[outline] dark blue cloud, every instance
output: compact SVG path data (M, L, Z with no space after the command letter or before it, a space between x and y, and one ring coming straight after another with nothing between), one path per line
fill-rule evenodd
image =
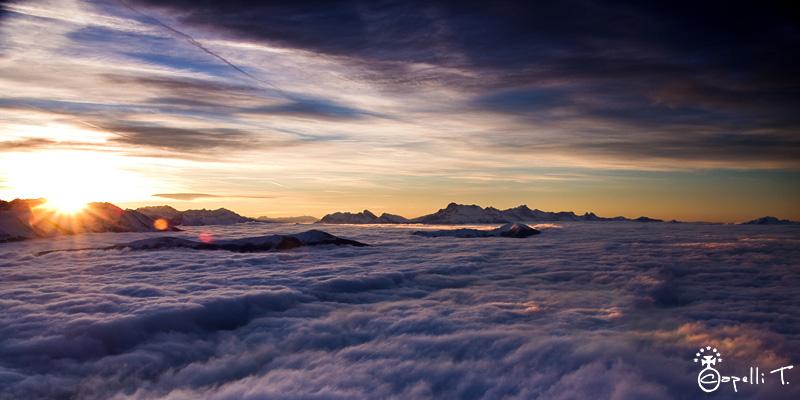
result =
M800 100L796 70L800 70L800 29L797 18L782 3L768 2L755 7L739 2L655 2L611 1L566 2L468 1L247 1L138 0L97 5L98 10L129 18L154 30L149 34L92 26L75 29L68 36L81 56L99 55L195 73L198 78L155 76L133 70L99 76L111 85L135 91L145 86L151 98L132 102L64 99L40 100L23 98L3 100L0 107L22 108L27 104L49 111L81 117L95 116L106 121L87 121L106 130L148 113L204 119L214 124L228 124L228 130L199 129L213 135L195 145L183 142L193 134L174 130L154 145L189 152L210 147L235 148L229 137L252 138L247 120L254 114L331 121L381 117L427 126L412 113L426 112L428 105L388 106L383 109L347 102L362 94L356 87L340 97L325 95L325 81L314 82L320 87L300 89L276 77L286 66L252 65L252 58L227 59L206 42L210 38L259 43L306 51L288 54L305 57L318 53L336 65L337 84L353 82L375 90L369 95L403 96L442 88L459 94L448 104L430 104L430 109L473 115L486 110L511 116L489 116L475 125L498 126L502 139L491 132L464 141L482 147L528 149L535 145L553 149L585 146L601 158L628 156L633 161L645 161L653 156L675 161L712 159L731 165L739 160L767 165L774 159L780 160L774 167L796 167L800 152L793 138L800 126L796 105ZM157 134L148 127L133 127L135 132L122 140L141 144L154 143ZM565 139L551 143L535 134L544 130ZM307 131L290 133L315 140L324 135ZM267 129L292 130L277 122ZM757 149L747 155L742 148L750 143ZM202 82L202 74L216 77Z
M348 107L329 100L306 98L296 98L285 104L271 106L240 109L239 112L246 113L271 114L284 115L293 115L320 118L329 118L356 119L368 115L378 116L377 114Z
M556 88L546 88L544 89L514 90L497 92L485 96L475 101L475 106L482 109L487 109L504 112L527 113L551 110L574 105L575 101L571 96L575 90Z
M3 18L6 13L8 12L5 7L6 5L14 2L14 0L0 0L0 18Z
M628 66L635 58L614 58L627 49L650 50L637 55L680 54L695 56L684 60L662 60L662 64L701 64L709 60L739 60L741 64L766 65L765 60L751 60L745 52L761 49L768 57L786 57L781 50L796 54L789 46L798 40L797 22L782 5L768 2L757 8L739 2L654 2L608 1L547 3L507 1L445 1L417 2L315 1L273 2L231 1L227 2L174 0L163 2L140 0L136 4L151 4L180 11L184 22L220 29L244 38L269 41L331 54L351 55L384 60L421 61L435 63L452 61L443 52L465 51L474 64L501 67L521 62L529 65L546 64L569 57L603 61L610 65L617 60L618 70ZM591 71L594 65L572 65L577 70ZM775 40L770 46L764 46L764 39ZM601 57L600 50L608 51L607 57Z
M800 69L800 25L796 14L783 2L767 2L755 7L745 2L652 2L616 1L566 2L465 1L401 2L333 1L262 2L242 1L219 2L157 1L159 9L174 11L182 23L250 41L259 41L343 57L371 73L364 76L394 91L414 90L415 83L431 81L476 92L476 98L466 107L528 115L530 124L567 120L588 128L613 122L613 133L593 131L614 141L621 134L634 142L644 128L647 137L663 135L662 141L682 140L690 153L709 155L702 131L730 137L732 142L713 140L723 153L735 154L744 135L769 135L752 141L790 148L791 158L799 155L791 134L800 128L796 107L800 100L796 70ZM410 62L469 71L472 77L413 71L402 66ZM141 0L134 2L141 7L156 6L156 2ZM768 153L758 152L760 161L768 161Z

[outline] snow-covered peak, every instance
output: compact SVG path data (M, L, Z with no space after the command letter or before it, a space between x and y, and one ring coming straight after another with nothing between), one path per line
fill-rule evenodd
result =
M343 212L338 212L326 215L318 222L325 224L377 224L382 223L376 215L368 210L357 213Z
M461 205L454 203L450 203L445 209L441 209L435 213L418 218L412 221L427 224L458 224L481 223L503 223L508 221L499 210L492 208L485 209L476 205Z
M411 222L408 219L398 215L384 213L379 217L370 211L369 210L365 210L359 213L341 212L337 212L332 214L328 214L318 221L319 223L328 224L402 224Z

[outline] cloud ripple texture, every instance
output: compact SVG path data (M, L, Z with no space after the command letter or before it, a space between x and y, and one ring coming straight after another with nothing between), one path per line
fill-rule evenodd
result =
M2 244L0 253L0 398L5 399L578 399L690 399L703 395L696 381L700 367L691 361L698 348L707 344L719 348L725 361L716 366L725 375L746 375L750 366L766 371L800 362L800 267L800 229L795 226L756 226L568 222L536 226L542 233L528 239L431 237L411 235L421 227L393 226L375 227L329 226L332 234L372 245L368 247L341 246L303 247L281 252L247 253L185 249L51 252L37 257L36 252L68 248L97 248L160 236L164 233L121 233L91 234ZM303 232L308 227L289 225L193 226L175 236L190 240L212 236L220 240ZM716 395L740 398L800 398L800 380L791 379L796 370L788 370L789 386L768 373L764 385L721 386Z

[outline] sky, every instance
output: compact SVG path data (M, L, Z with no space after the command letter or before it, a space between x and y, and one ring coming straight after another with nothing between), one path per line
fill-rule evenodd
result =
M433 212L451 202L508 208L523 204L548 211L594 212L599 215L730 222L744 221L768 215L800 221L800 17L783 2L692 2L584 1L546 2L482 1L341 1L82 0L2 1L0 19L0 199L62 197L83 201L108 201L124 207L169 204L179 209L225 207L248 216L323 215L330 212L370 210L414 217Z

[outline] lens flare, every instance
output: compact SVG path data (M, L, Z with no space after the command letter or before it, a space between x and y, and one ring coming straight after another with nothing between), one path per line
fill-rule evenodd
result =
M158 219L154 221L154 227L158 230L165 230L167 229L169 225L167 221L163 219Z

